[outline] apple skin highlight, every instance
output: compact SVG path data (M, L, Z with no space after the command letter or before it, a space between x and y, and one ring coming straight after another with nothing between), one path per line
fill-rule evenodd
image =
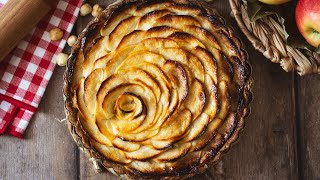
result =
M320 44L320 1L318 0L299 0L296 9L296 23L299 30L301 34L309 44L317 48Z

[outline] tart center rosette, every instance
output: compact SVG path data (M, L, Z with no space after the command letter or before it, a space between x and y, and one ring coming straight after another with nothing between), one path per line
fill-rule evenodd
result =
M249 90L250 68L246 62L246 55L240 48L240 43L226 26L221 18L215 15L209 15L207 11L197 6L188 4L179 4L172 2L157 1L143 3L139 2L131 3L116 9L109 17L100 17L101 20L92 23L88 27L92 33L83 33L88 37L82 39L80 48L74 51L69 63L69 74L72 68L72 77L69 81L73 108L77 109L76 117L86 137L90 138L88 144L108 161L123 164L130 173L138 171L142 174L163 173L167 174L191 171L195 167L209 162L217 155L220 150L229 146L228 142L233 133L238 131L242 126L243 117L248 114Z

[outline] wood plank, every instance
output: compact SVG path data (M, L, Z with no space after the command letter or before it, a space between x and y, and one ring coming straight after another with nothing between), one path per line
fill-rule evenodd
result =
M298 93L299 97L299 111L300 116L298 124L300 125L300 144L301 160L302 178L307 179L315 179L320 180L320 142L319 144L320 135L319 131L320 125L320 79L320 75L313 75L299 78L298 85L299 89Z
M8 180L15 179L23 179L27 180L42 179L50 180L51 179L76 179L76 146L68 132L65 123L61 123L57 120L64 118L63 99L61 90L63 85L62 76L64 68L56 68L54 73L37 112L31 121L31 123L27 130L25 139L21 140L8 135L4 135L0 137L0 179Z
M292 77L289 72L287 75L279 66L266 61L261 55L254 52L252 48L248 47L248 51L251 52L251 61L254 68L254 76L255 80L253 92L254 94L254 100L251 106L253 111L247 120L245 129L240 136L238 144L232 148L228 154L222 158L225 166L226 179L234 179L240 177L240 179L298 179L298 170L296 154L296 146L294 126L295 124L294 109L292 95Z
M114 175L111 173L107 171L105 171L98 173L94 170L94 168L93 164L85 154L81 152L80 155L80 180L99 180L103 179L112 180L118 180L120 179L118 176Z

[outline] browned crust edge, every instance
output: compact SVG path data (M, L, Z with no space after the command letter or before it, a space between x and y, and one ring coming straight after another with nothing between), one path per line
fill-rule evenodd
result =
M85 131L84 132L76 116L78 112L77 109L73 108L72 102L71 81L77 52L83 48L83 44L88 36L90 36L90 32L99 26L101 26L117 8L131 2L144 2L149 0L119 0L108 6L106 10L104 10L102 14L90 22L78 37L76 44L72 47L72 51L69 57L66 70L64 74L64 87L63 92L65 103L65 110L68 128L73 138L79 147L91 158L101 160L100 163L106 168L113 168L113 173L125 178L139 179L142 178L141 174L130 171L124 168L119 164L107 160L91 147L89 137ZM246 71L244 76L243 93L243 102L241 102L241 107L237 112L236 122L237 122L233 132L230 132L229 137L226 142L222 142L219 146L222 146L219 151L210 153L205 162L200 166L195 167L187 174L181 174L181 176L175 176L171 175L158 177L146 177L148 178L167 179L188 178L205 171L212 164L218 161L222 154L227 152L232 144L238 139L239 131L243 129L244 125L244 120L250 113L250 109L249 104L252 100L252 95L251 90L253 82L253 78L251 76L251 67L248 62L247 52L243 49L243 45L239 38L235 37L232 29L224 24L229 36L229 39L232 40L240 51L241 57L241 61L244 65ZM172 2L185 4L189 3L201 9L208 14L217 16L214 10L205 7L208 7L206 3L193 0L171 0ZM224 22L224 21L219 15L218 17Z

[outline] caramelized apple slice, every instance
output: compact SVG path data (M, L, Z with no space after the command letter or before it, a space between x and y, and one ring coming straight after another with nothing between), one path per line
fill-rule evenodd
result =
M131 152L136 151L142 146L140 144L127 141L122 140L119 138L115 138L112 142L113 145L118 148L127 152Z
M219 95L218 93L219 102L221 102L220 105L219 113L217 115L218 118L222 119L226 118L226 117L231 109L231 105L230 98L228 90L228 87L225 81L223 81L219 83L218 89Z
M198 117L203 111L204 106L206 102L206 96L205 96L203 84L200 81L196 80L190 84L192 85L190 86L188 95L186 99L183 104L184 105L183 107L189 110L192 114L193 119L198 118Z
M206 75L204 85L205 83L205 85L206 103L204 108L204 112L209 116L211 120L215 117L218 110L219 103L218 100L218 91L213 79L208 75Z
M147 30L147 31L140 30L136 30L130 33L123 38L117 48L118 49L122 48L126 46L135 45L139 44L141 41L146 40L150 38L164 38L172 34L178 30L175 29L170 27L164 26L159 26Z
M78 86L79 88L80 81L83 77L83 69L84 57L83 52L79 52L76 58L77 59L75 63L75 67L73 71L71 85L73 91L77 89Z
M202 14L201 10L192 6L188 6L176 4L175 4L173 5L172 5L168 7L167 8L167 9L176 14L191 16L196 16L200 14L201 12Z
M105 157L115 162L121 163L125 163L126 164L131 162L133 160L126 158L125 153L114 147L106 146L102 144L98 143L94 141L93 140L92 144L96 150L102 154Z
M168 162L173 161L179 158L180 157L185 155L191 147L191 143L176 143L178 144L170 148L164 152L163 152L158 156L154 159L157 161L164 162Z
M94 113L90 113L90 111L89 111L84 99L84 84L85 80L84 78L80 80L80 86L76 92L76 93L78 108L81 114L87 122L88 121L93 122L95 118L95 114Z
M207 128L209 121L209 116L207 114L203 113L196 119L194 121L190 127L187 133L185 134L188 134L184 137L183 141L185 142L189 142L201 136L207 129Z
M87 132L90 136L91 137L96 141L102 145L111 146L112 146L110 139L112 139L112 136L109 134L102 134L99 127L98 126L95 121L93 122L87 121L89 120L84 120L84 119L80 114L79 118L81 121L82 128Z
M186 110L182 110L176 114L170 117L163 125L160 130L159 134L158 134L152 139L161 140L170 140L178 137L183 135L185 133L191 122L192 115L190 111L185 109Z
M110 51L114 51L117 47L123 37L128 34L132 32L136 29L136 27L140 20L140 17L133 16L121 21L115 29L110 33L108 41L108 46Z
M146 146L144 146L139 149L139 150L131 152L126 152L125 155L127 157L130 159L137 160L145 160L149 158L153 157L161 153L161 151L159 150L153 149L152 147Z
M153 22L155 22L158 18L162 17L171 13L170 11L166 10L160 10L156 11L152 11L148 13L141 17L140 21L137 27L138 30L147 30L153 27Z
M188 90L189 86L188 84L187 73L183 66L177 62L175 61L168 60L163 67L164 71L170 80L172 87L176 90L177 90L179 97L179 104L180 104L184 101L188 94Z
M164 173L163 170L166 169L166 164L162 163L160 163L153 161L141 161L135 160L130 163L130 166L132 166L132 169L129 169L129 171L133 171L133 173L137 171L141 172L145 172L145 176L147 177L144 177L144 174L141 174L142 177L147 178L148 178L148 172L158 172L159 174Z
M217 134L217 130L220 126L223 121L220 119L216 118L215 120L210 122L205 132L198 138L192 141L192 147L190 151L195 151L199 150L203 148L208 144L212 142L211 141L215 136Z
M96 106L96 100L97 94L104 79L104 71L101 69L97 69L93 71L84 82L84 94L83 94L86 105L91 114L95 114Z
M183 30L183 27L187 25L190 25L197 26L201 27L200 23L195 19L190 16L177 15L173 15L169 14L157 19L157 21L152 25L155 26L167 26L172 27L174 28ZM178 22L180 23L175 23Z

